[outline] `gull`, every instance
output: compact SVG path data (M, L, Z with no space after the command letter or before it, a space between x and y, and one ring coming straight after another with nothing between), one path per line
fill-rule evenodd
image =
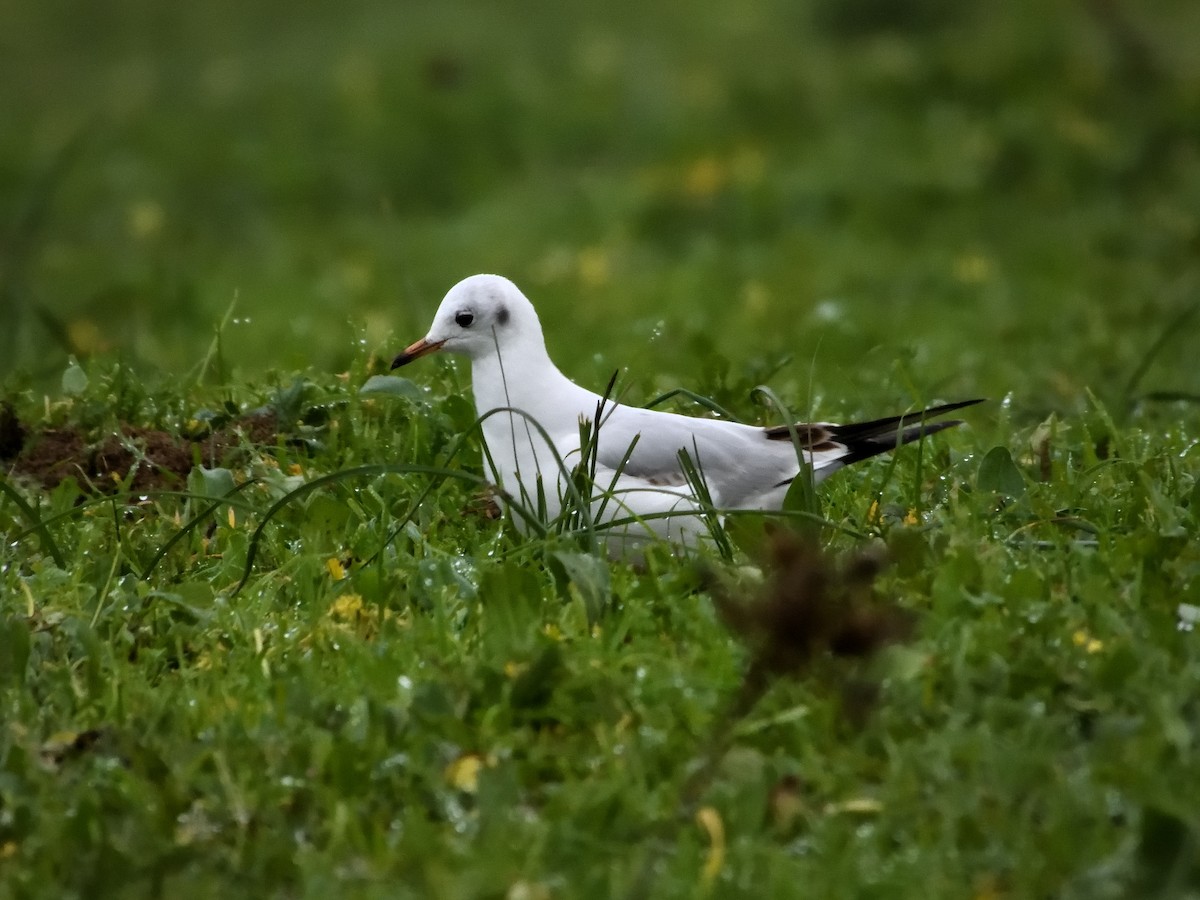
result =
M453 285L440 304L428 334L395 356L392 370L438 350L465 355L471 361L473 393L493 478L507 507L518 507L514 520L523 530L532 514L551 522L565 510L585 511L593 527L603 527L610 556L636 554L643 543L662 538L684 548L702 543L710 532L706 510L780 510L791 485L798 477L810 477L814 485L847 465L881 454L961 422L952 419L929 423L927 419L982 401L970 400L855 424L805 423L764 427L627 406L569 381L550 358L535 307L510 279L481 273Z

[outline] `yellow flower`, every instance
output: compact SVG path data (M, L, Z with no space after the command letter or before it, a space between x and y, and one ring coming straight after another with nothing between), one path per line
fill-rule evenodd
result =
M473 795L478 789L479 775L484 765L484 760L477 754L463 754L450 763L444 771L444 776L448 784L456 789Z
M69 343L75 352L89 355L105 351L111 348L112 344L105 336L100 326L91 319L84 318L72 320L67 323L67 335Z
M981 284L987 281L992 272L993 267L991 261L986 257L977 253L967 253L957 258L954 262L954 275L961 283L973 285Z
M1085 629L1078 629L1073 633L1072 640L1075 645L1084 649L1087 654L1094 654L1100 652L1104 647L1103 641L1093 637Z
M150 200L141 200L130 207L128 215L128 224L130 232L135 238L144 239L152 238L160 232L165 220L164 210L157 202Z
M593 287L602 286L608 282L610 274L610 260L608 252L602 247L597 246L581 249L578 254L577 261L580 279L587 285Z
M509 660L504 666L504 674L510 679L515 679L528 669L528 663L521 663Z
M331 577L336 581L343 580L346 576L345 566L336 558L329 558L326 562L326 567Z
M685 174L683 186L686 194L698 198L707 198L712 196L725 185L728 174L721 162L712 157L704 157L697 160L690 166Z
M355 619L362 614L364 607L364 602L361 596L357 594L352 593L339 596L330 607L329 614L332 618L343 621L347 621Z

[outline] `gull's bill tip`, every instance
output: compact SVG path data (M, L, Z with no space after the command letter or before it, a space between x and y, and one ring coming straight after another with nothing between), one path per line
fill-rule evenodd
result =
M444 341L431 342L424 338L413 343L395 357L391 365L392 370L405 365L420 357L441 349Z

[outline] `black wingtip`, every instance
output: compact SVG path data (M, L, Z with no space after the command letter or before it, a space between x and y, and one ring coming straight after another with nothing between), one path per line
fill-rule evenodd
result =
M806 446L815 445L818 441L831 439L846 443L852 443L885 438L894 445L897 433L916 423L926 423L932 419L953 411L985 402L984 398L980 398L933 406L918 411L862 422L843 424L819 423L800 423L790 426L773 426L765 429L769 440L793 440L793 434L798 434ZM940 425L941 429L961 423L961 419ZM931 433L933 425L926 425L926 433Z
M983 398L979 398L932 406L921 410L859 423L851 423L835 426L831 430L837 439L844 441L857 441L890 438L893 442L898 432L905 431L915 424L926 423L930 420L954 411L985 402ZM939 423L941 428L950 427L956 424L961 424L961 419L953 422ZM925 424L925 433L932 433L933 424Z
M764 430L770 440L799 440L801 449L813 452L841 447L845 449L845 454L833 461L838 468L880 455L929 435L963 424L963 420L958 419L929 422L930 418L985 402L985 397L929 407L923 410L860 423L837 425L825 423L800 423L790 426L775 426ZM778 488L790 483L794 478L787 478L774 486Z
M975 398L931 407L915 415L932 416L939 416L945 413L987 402L988 398Z
M929 407L920 411L867 422L838 426L832 429L835 439L844 443L849 451L842 461L849 464L884 453L932 434L963 424L963 420L957 419L930 422L930 418L984 402L984 397Z

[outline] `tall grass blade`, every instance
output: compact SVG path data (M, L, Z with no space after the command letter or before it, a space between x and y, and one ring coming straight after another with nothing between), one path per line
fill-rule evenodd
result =
M26 501L15 488L10 485L7 478L0 477L0 491L8 497L17 507L30 524L30 529L25 534L36 532L45 550L51 557L60 569L67 569L67 564L57 544L50 533L46 523Z
M1185 307L1167 323L1143 356L1132 373L1124 389L1123 398L1123 408L1128 412L1135 403L1135 394L1144 377L1156 359L1171 340L1177 336L1200 310L1200 299Z

